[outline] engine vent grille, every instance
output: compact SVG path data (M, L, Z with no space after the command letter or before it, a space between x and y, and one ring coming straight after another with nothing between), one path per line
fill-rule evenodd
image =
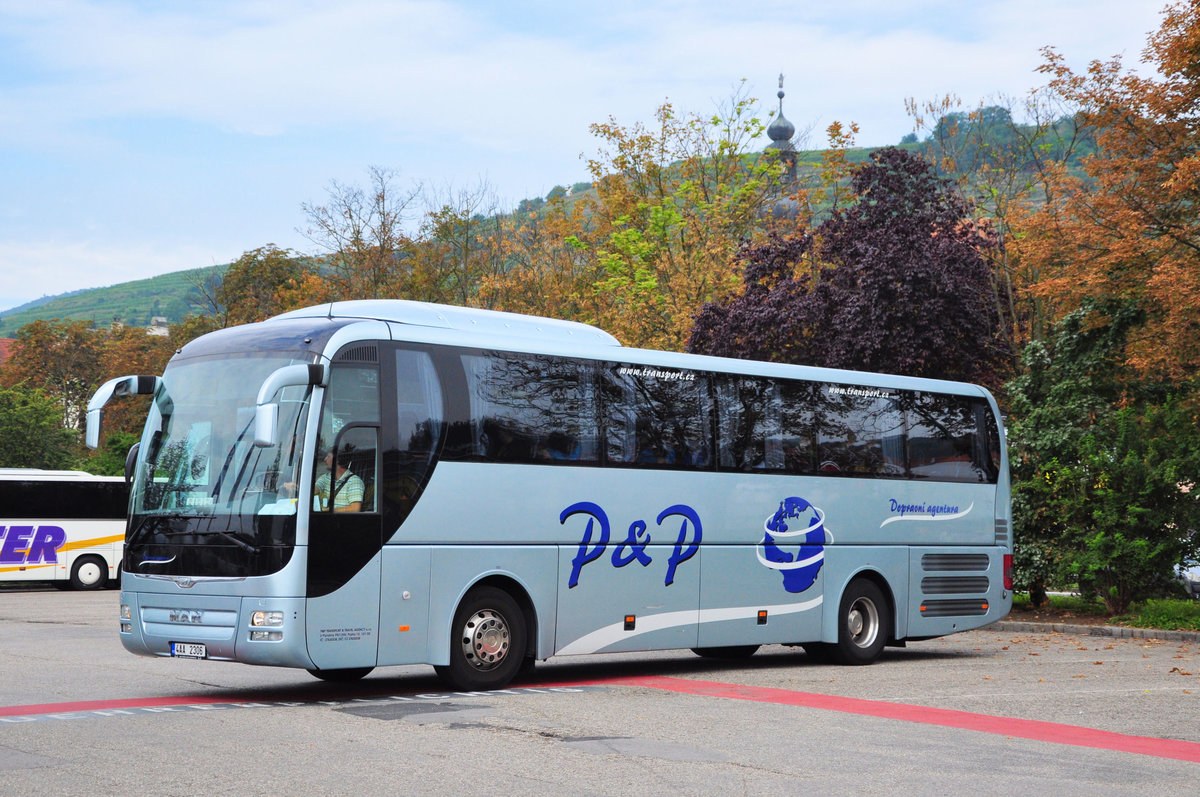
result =
M989 566L989 557L986 553L956 554L923 554L921 562L923 571L986 571Z
M985 576L967 576L963 577L927 577L922 579L921 584L922 592L926 594L986 594L989 587L989 578Z
M923 601L919 611L922 617L978 616L986 615L988 610L988 602L984 599L954 599L952 600L935 600Z

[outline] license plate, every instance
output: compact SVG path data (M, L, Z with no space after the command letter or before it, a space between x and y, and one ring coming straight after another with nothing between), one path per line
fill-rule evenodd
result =
M192 658L203 659L207 657L206 645L202 644L192 643L170 642L171 656L176 657Z

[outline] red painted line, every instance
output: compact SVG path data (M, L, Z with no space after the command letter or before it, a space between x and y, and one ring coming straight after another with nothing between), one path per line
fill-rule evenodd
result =
M213 697L198 696L194 697L164 697L103 700L10 706L0 707L0 717L68 713L74 712L188 705L253 702L247 699L233 700L227 697Z
M1123 752L1200 763L1200 743L1187 741L1136 736L1089 728L1042 721L1002 717L915 705L742 685L660 676L632 676L569 682L554 682L546 686L629 686L650 688L684 694L787 705L981 732L1022 739ZM311 702L331 699L368 698L375 695L369 692L356 692L351 695L323 693L318 695L286 695L159 697L4 706L0 706L0 717L19 716L189 705L238 704L280 700ZM378 695L402 694L394 690L381 690ZM539 688L538 683L522 684L518 688Z
M1024 739L1138 754L1200 763L1200 743L1186 741L1136 736L1089 728L1042 721L1001 717L923 706L792 691L774 688L743 686L718 682L699 681L661 676L646 676L596 681L595 684L639 686L687 694L788 705L982 732Z

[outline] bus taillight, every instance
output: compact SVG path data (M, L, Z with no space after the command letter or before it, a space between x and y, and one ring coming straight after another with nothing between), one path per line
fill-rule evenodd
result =
M1005 554L1003 558L1003 586L1005 590L1013 590L1013 554Z

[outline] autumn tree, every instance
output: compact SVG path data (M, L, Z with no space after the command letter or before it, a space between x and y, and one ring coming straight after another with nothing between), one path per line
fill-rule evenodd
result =
M744 294L704 306L692 331L688 350L721 355L942 378L998 383L1009 356L998 334L1000 319L989 298L989 275L983 253L996 242L988 232L971 222L969 203L923 159L891 147L872 153L871 161L854 170L851 185L856 201L809 232L744 248L739 255L745 280Z
M1043 278L1038 258L1023 257L1025 243L1024 228L1032 214L1045 207L1060 202L1071 172L1077 170L1081 157L1095 150L1093 130L1074 116L1073 108L1052 92L1039 88L1020 98L1001 97L966 111L954 94L921 104L910 98L905 104L918 129L928 132L918 151L955 182L960 190L973 204L975 215L993 229L1004 244L984 251L991 268L993 301L997 312L1006 320L1000 331L1009 350L1016 356L1027 341L1044 339L1053 320L1045 299L1029 290Z
M1188 0L1166 8L1161 28L1150 37L1141 59L1146 68L1142 73L1124 69L1120 57L1092 62L1084 74L1076 74L1057 50L1047 48L1041 71L1051 77L1047 89L1077 110L1076 118L1096 131L1097 152L1083 162L1086 175L1072 182L1070 193L1060 202L1047 204L1024 229L1026 257L1037 261L1042 277L1034 289L1054 306L1059 317L1079 306L1083 299L1133 301L1145 314L1145 326L1132 334L1126 356L1139 372L1154 379L1189 380L1200 368L1200 214L1200 70L1200 0Z
M172 338L150 335L142 327L117 327L97 333L102 341L100 378L89 389L90 394L108 379L129 374L161 374L174 351L180 345ZM111 402L105 410L103 433L106 440L118 435L140 437L151 402L150 396L133 396L121 401ZM89 462L101 452L91 452Z
M657 109L654 129L638 124L625 128L612 119L591 128L601 142L601 151L587 162L596 188L599 221L592 239L584 243L594 255L598 276L593 285L599 317L594 320L628 344L677 350L684 346L696 308L737 288L737 274L729 267L739 244L760 227L767 206L779 196L782 166L778 158L750 149L766 128L753 114L754 100L739 92L731 98L726 108L710 116L678 115L669 103Z
M497 240L503 269L485 276L481 283L479 301L484 307L595 323L601 317L601 307L596 296L595 283L600 277L593 250L586 241L593 241L598 220L594 197L572 195L543 200L535 207L525 202L514 212L500 217Z
M414 210L413 205L420 195L420 188L399 189L396 184L397 173L393 170L375 166L369 168L369 186L365 188L333 181L329 186L327 203L323 205L301 204L308 222L301 232L324 254L320 272L302 275L299 286L285 297L291 308L332 300L407 297L412 291L414 279L407 261L413 243L404 227Z
M503 249L499 240L502 230L498 199L486 181L481 180L475 186L454 188L449 185L437 193L422 220L419 240L412 248L410 268L412 284L407 298L467 306L479 303L480 286L490 277L504 272Z
M203 314L211 317L213 328L221 328L238 324L257 322L288 309L284 304L288 292L296 289L305 275L316 270L311 261L290 250L280 249L271 243L253 250L246 251L209 284L200 287L208 305Z
M56 319L35 321L19 329L9 358L0 370L0 384L11 387L19 384L43 390L45 394L59 403L61 421L64 427L78 432L83 430L87 403L104 376L103 359L104 337L85 321L61 321Z

